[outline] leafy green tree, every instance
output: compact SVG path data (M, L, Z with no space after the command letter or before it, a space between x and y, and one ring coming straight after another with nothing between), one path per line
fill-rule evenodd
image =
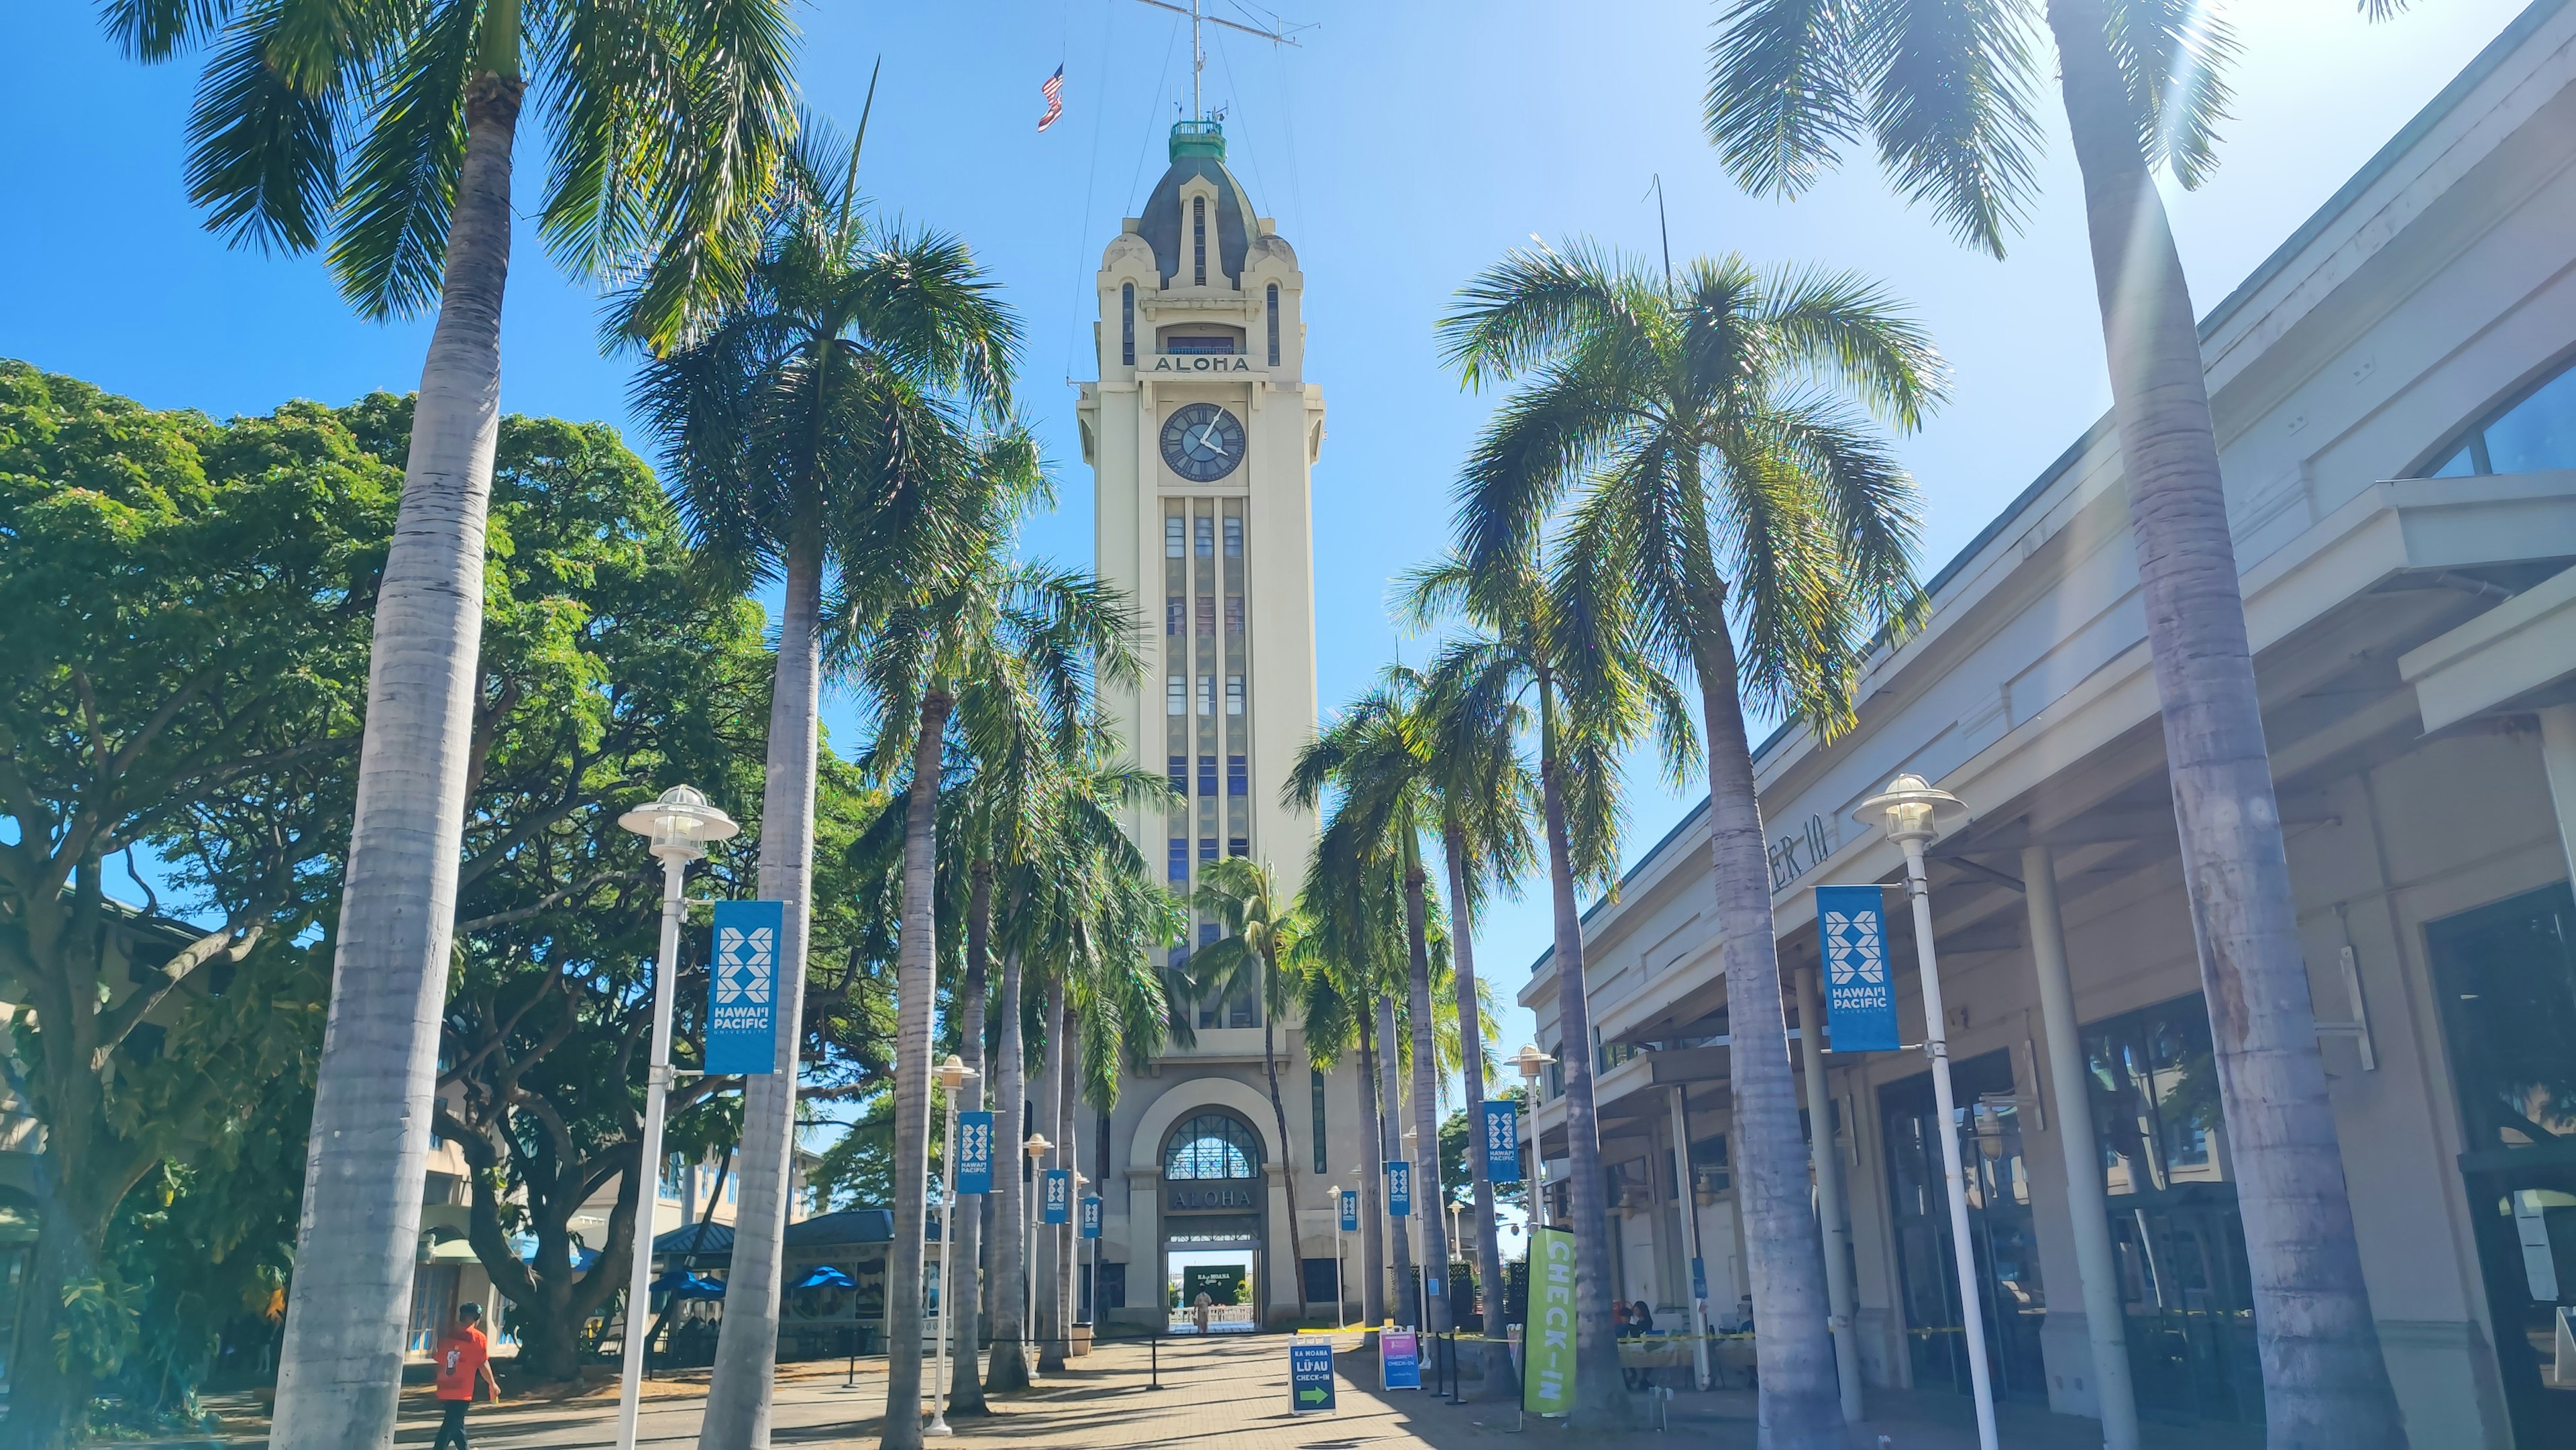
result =
M14 1000L9 1091L44 1127L36 1185L40 1230L16 1326L6 1443L53 1447L76 1431L95 1375L120 1359L133 1301L121 1296L104 1240L127 1193L171 1163L193 1167L245 1148L270 1083L307 1080L318 1045L323 999L312 953L329 951L329 867L349 804L345 773L356 748L370 609L392 516L396 480L329 411L306 404L222 426L193 413L158 413L17 363L0 363L0 759L0 967ZM183 889L194 928L173 929L138 873L134 852L156 855ZM73 1319L95 1320L101 1356L80 1353ZM142 913L117 903L110 886L145 893Z
M1713 891L1734 1036L1731 1075L1752 1290L1764 1349L1763 1422L1782 1445L1820 1444L1841 1433L1823 1295L1823 1274L1778 984L1768 863L1753 773L1746 708L1793 710L1822 738L1847 725L1860 650L1881 626L1906 622L1914 606L1915 491L1872 428L1870 414L1909 429L1941 395L1944 368L1923 332L1875 285L1853 275L1810 269L1760 273L1738 257L1700 258L1661 276L1588 246L1515 253L1470 282L1442 329L1449 356L1472 386L1526 378L1478 442L1461 480L1460 554L1468 568L1517 567L1562 518L1568 619L1613 596L1626 600L1651 655L1695 676L1706 739ZM1589 1049L1568 1015L1568 1054ZM1578 1204L1589 1170L1575 1162Z
M2154 176L2164 170L2189 189L2212 173L2239 42L2222 11L2180 0L2026 0L1964 8L1937 0L1875 0L1831 7L1804 0L1729 0L1713 50L1705 128L1731 171L1751 190L1794 197L1866 135L1891 181L1966 244L2000 258L2034 203L2048 37L2077 162L2170 778L2224 1093L2246 1200L2278 1206L2246 1221L2267 1424L2276 1444L2328 1443L2368 1450L2407 1442L2371 1313L2307 987L2192 299ZM2403 0L2360 0L2374 20L2404 9ZM2134 1423L2119 1423L2114 1441L2134 1443Z
M318 1158L303 1228L305 1272L289 1318L274 1440L290 1450L385 1437L393 1425L443 987L468 774L486 527L499 413L500 321L511 246L515 144L526 86L538 83L551 145L538 231L577 275L606 276L660 254L654 285L637 310L660 330L738 281L746 250L743 223L792 127L791 28L784 0L718 0L675 6L616 0L404 0L354 6L319 0L105 0L106 27L136 59L156 63L201 46L208 56L190 123L189 190L214 229L241 243L298 252L325 246L346 295L369 318L436 311L394 537L376 599L367 734L360 760L337 989L316 1103Z
M781 167L781 182L759 217L758 245L743 292L687 330L645 366L636 398L666 450L666 471L703 549L741 582L777 574L785 585L763 805L761 898L786 902L788 921L777 968L781 1012L794 1019L806 975L824 597L834 593L837 627L855 638L902 583L913 585L975 564L990 541L978 506L960 507L956 488L1002 460L980 458L968 419L998 427L1006 421L1018 326L962 242L934 234L910 235L868 224L854 192L859 150L810 124ZM773 1382L784 1200L789 1179L795 1063L784 1040L779 1070L749 1082L741 1166L742 1208L705 1420L711 1444L748 1446L765 1420ZM662 283L658 273L636 296L640 304Z

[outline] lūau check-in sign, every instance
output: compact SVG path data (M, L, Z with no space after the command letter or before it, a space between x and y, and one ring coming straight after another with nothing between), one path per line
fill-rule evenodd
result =
M1329 1339L1295 1340L1289 1345L1291 1408L1294 1413L1329 1411L1336 1409L1335 1383L1332 1358L1333 1347Z
M962 1195L991 1193L991 1180L994 1113L988 1110L969 1110L958 1114L958 1142L957 1191Z
M1875 884L1862 886L1820 886L1815 889L1831 1050L1838 1052L1894 1050L1901 1046L1887 950L1883 890Z
M705 1071L714 1074L772 1074L777 1070L776 1010L779 951L784 935L784 902L775 901L725 901L715 904L713 916L714 950L711 964L709 1004L705 1027Z

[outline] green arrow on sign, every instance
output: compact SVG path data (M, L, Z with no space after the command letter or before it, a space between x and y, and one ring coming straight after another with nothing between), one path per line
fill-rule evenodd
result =
M1321 1388L1308 1388L1298 1392L1298 1398L1301 1403L1312 1404L1322 1404L1326 1397L1326 1391Z

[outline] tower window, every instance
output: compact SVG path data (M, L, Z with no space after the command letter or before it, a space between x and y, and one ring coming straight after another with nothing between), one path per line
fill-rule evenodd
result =
M1199 859L1204 862L1211 862L1217 859L1217 841L1212 837L1201 839L1198 844ZM1202 944L1213 942L1219 929L1213 923L1201 926L1201 938Z
M1244 630L1244 599L1240 594L1228 596L1226 602L1226 632L1231 635L1241 635Z
M1225 555L1230 558L1241 558L1243 553L1243 519L1229 515L1224 521Z
M1196 520L1196 550L1198 557L1207 558L1214 556L1214 520L1205 515L1200 515Z
M1217 790L1217 758L1212 754L1204 754L1199 757L1199 767L1200 793L1204 796L1214 796Z
M1184 632L1185 604L1183 595L1167 595L1167 635L1177 636Z
M1248 795L1248 773L1246 756L1232 753L1228 758L1227 768L1228 796L1241 797Z
M1206 254L1206 205L1204 197L1193 197L1193 285L1204 287L1207 283Z
M1166 517L1166 557L1176 559L1185 557L1185 526L1181 515L1174 513Z
M1215 633L1215 599L1210 596L1200 596L1197 601L1197 634L1213 637Z
M1214 714L1215 680L1213 675L1200 675L1199 680L1199 715L1210 716Z
M1280 331L1280 296L1278 284L1272 283L1267 288L1267 365L1274 367L1279 366L1281 354Z
M1231 674L1227 676L1226 693L1226 714L1238 717L1244 713L1245 701L1245 683L1244 676L1240 674Z
M1167 778L1170 788L1176 793L1186 793L1188 778L1188 759L1186 755L1175 754L1168 757L1167 766Z
M1188 878L1189 862L1189 840L1184 837L1169 838L1169 853L1167 871L1169 882L1176 884L1185 882Z
M1135 288L1133 283L1122 284L1121 294L1122 320L1121 341L1122 363L1132 367L1136 360L1135 313ZM1273 292L1272 348L1275 363L1276 343L1276 290L1274 286Z
M1228 841L1228 848L1227 853L1229 857L1241 859L1249 857L1249 847L1248 838L1242 837L1231 837Z
M1185 675L1173 674L1167 678L1167 715L1180 716L1187 713L1187 684Z
M1310 1095L1313 1130L1312 1141L1314 1172L1319 1176L1329 1173L1328 1157L1326 1099L1326 1078L1323 1070L1310 1066Z

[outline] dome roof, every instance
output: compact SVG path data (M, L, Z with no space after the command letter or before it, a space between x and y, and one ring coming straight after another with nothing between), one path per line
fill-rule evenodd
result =
M1142 212L1138 232L1153 251L1162 283L1167 286L1183 271L1188 258L1181 194L1182 185L1194 178L1206 178L1216 190L1212 220L1216 245L1215 268L1229 285L1237 285L1255 232L1258 215L1241 185L1224 164L1225 145L1220 123L1212 121L1182 121L1174 125L1169 142L1170 167L1155 187Z

